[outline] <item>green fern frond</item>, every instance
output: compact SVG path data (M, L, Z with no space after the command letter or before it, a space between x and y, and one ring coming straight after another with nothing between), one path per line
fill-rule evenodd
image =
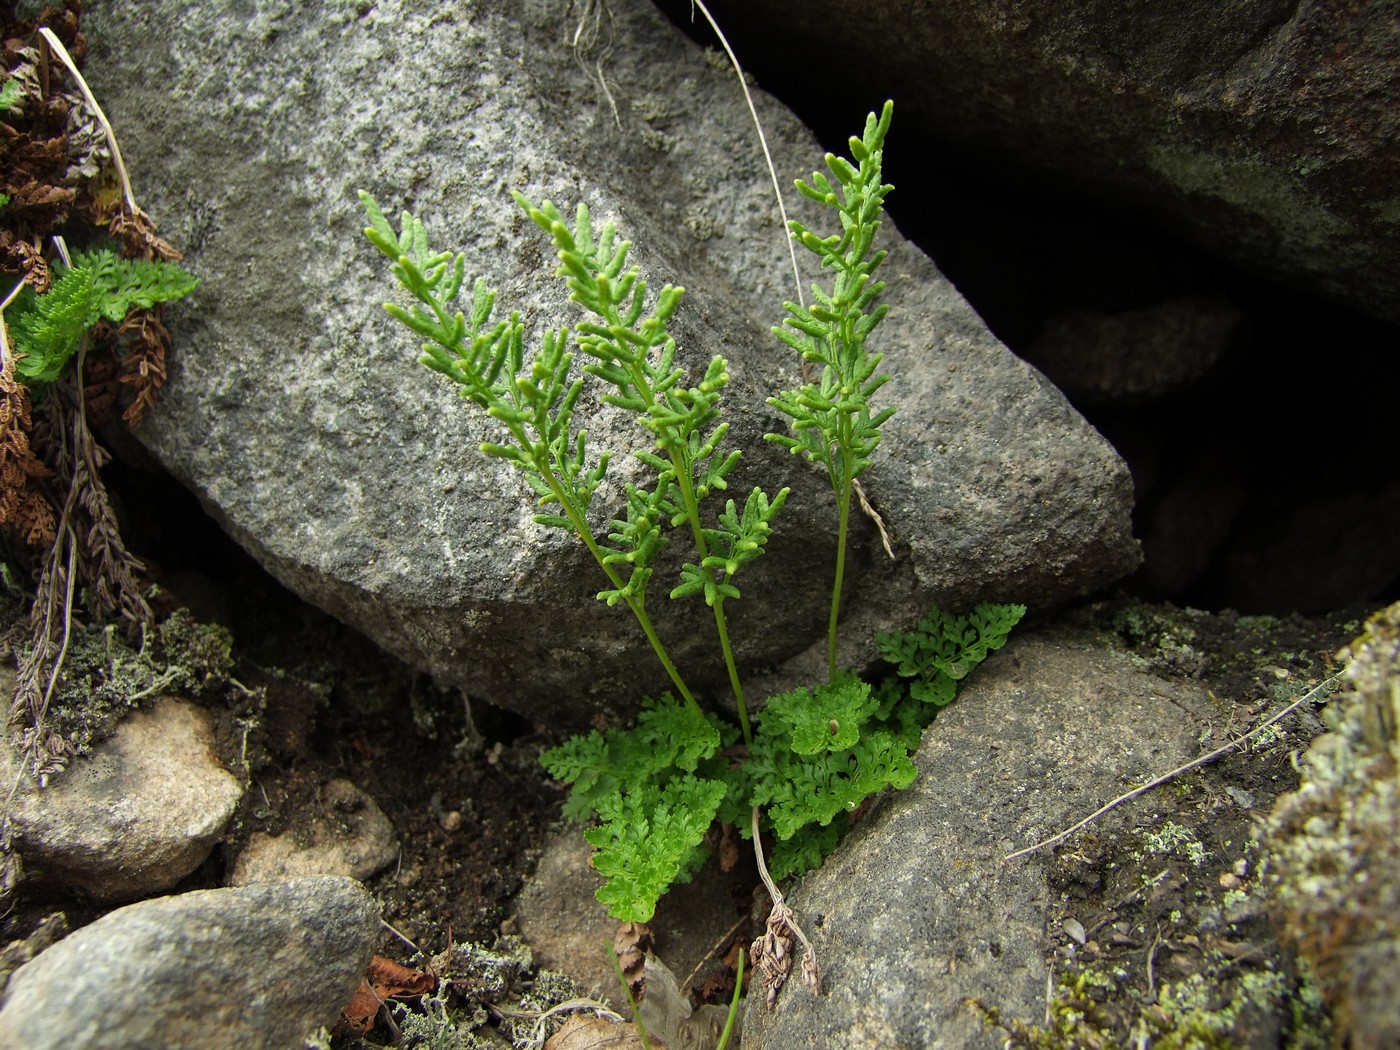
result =
M943 706L952 700L958 683L992 652L1003 647L1010 632L1026 611L1024 605L982 603L966 616L958 616L931 609L912 632L882 632L876 635L877 646L885 660L895 665L897 675L915 680L910 684L911 695L923 702Z
M726 784L685 774L660 788L650 785L607 799L600 813L602 824L583 833L586 840L596 848L592 865L607 880L595 895L618 921L648 922L653 917L657 901L673 883L688 881L706 857L702 841L726 792Z
M828 825L813 824L802 827L789 839L775 839L767 861L771 877L779 881L817 869L840 843L851 825L847 813L838 813Z
M888 730L865 731L849 750L825 751L803 756L781 746L772 747L760 767L752 803L765 808L779 839L790 839L808 824L828 825L838 813L854 811L863 801L888 787L907 788L914 780L917 772L902 743Z
M786 731L791 750L800 755L812 755L820 752L849 750L860 738L861 726L868 722L879 706L869 685L852 674L839 676L836 682L810 689L802 688L770 698L763 713L763 730L772 737Z
M57 267L58 276L49 292L41 297L26 289L11 307L12 329L18 361L15 369L31 387L59 379L89 330L102 319L119 324L132 309L148 309L157 304L184 298L199 284L197 278L169 262L119 259L109 249L75 253L72 267Z

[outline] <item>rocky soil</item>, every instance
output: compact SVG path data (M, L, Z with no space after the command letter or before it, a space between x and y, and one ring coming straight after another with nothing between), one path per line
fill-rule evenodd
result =
M681 315L683 345L724 348L748 403L733 413L753 480L786 485L791 462L762 441L764 397L783 378L767 334L788 266L732 71L640 0L562 9L503 0L91 5L70 0L56 18L117 125L140 192L202 280L147 367L140 427L88 412L108 449L106 522L135 552L155 621L135 632L79 614L62 624L64 664L44 703L53 764L30 776L8 736L0 741L0 1045L33 1048L581 1048L642 1045L626 993L636 991L652 1045L714 1047L738 976L739 951L761 933L769 904L752 860L716 828L711 862L663 901L650 927L616 925L592 896L600 881L537 758L572 729L621 723L650 686L646 648L596 604L572 548L527 521L517 478L463 453L483 437L378 309L390 286L359 233L358 187L420 212L533 319L562 310L539 240L505 203L510 188L590 203L622 224L650 275L707 293ZM1071 5L1027 24L970 4L930 37L907 33L870 81L868 12L832 3L731 8L760 53L851 54L777 79L800 102L820 72L819 119L848 120L832 89L862 97L836 147L887 89L898 98L900 229L938 228L936 263L890 224L889 395L900 405L867 486L895 529L893 560L859 519L842 660L879 675L871 632L909 623L929 602L1026 601L1032 614L924 734L913 788L871 800L823 868L785 888L824 976L819 998L791 980L769 1007L753 980L739 1020L747 1047L1384 1049L1398 1033L1395 828L1400 613L1365 624L1400 574L1400 493L1392 442L1394 201L1381 197L1394 124L1392 42L1364 17L1321 24L1313 7L1180 22L1167 33L1099 23L1097 9ZM819 573L834 540L818 484L800 473L768 577L735 617L754 693L805 672L825 613ZM4 251L32 265L73 198L64 136L93 126L76 94L9 117L5 172ZM821 162L814 134L771 96L757 99L785 179ZM26 643L25 554L5 554L0 692ZM1133 207L1309 294L1277 288L1123 220ZM1117 196L1121 211L1047 197L1069 169ZM37 85L44 63L10 14L8 53ZM42 497L48 473L12 458L6 483ZM120 408L115 357L85 395ZM1318 376L1348 385L1344 408L1318 403ZM591 433L616 436L618 416L588 402ZM791 48L771 48L771 17L786 21ZM698 637L684 608L665 629ZM1370 311L1361 321L1312 292Z
M1023 627L927 732L916 790L877 802L829 865L794 888L793 902L808 919L827 974L826 996L815 1002L796 984L782 994L776 1014L750 1005L746 1045L787 1047L840 1032L849 1045L1110 1046L1197 1029L1225 1045L1320 1046L1327 1025L1310 978L1278 941L1259 874L1258 824L1280 794L1297 786L1296 757L1322 725L1312 702L1233 752L1130 801L1049 850L1008 862L1003 856L1057 832L1116 795L1244 734L1333 672L1332 653L1360 626L1358 616L1317 621L1214 615L1121 601L1096 604ZM457 1032L460 1040L503 1038L530 1046L519 1004L588 993L622 1004L602 945L617 931L596 902L577 831L555 824L561 792L545 780L534 759L559 733L433 686L336 622L306 607L225 547L226 569L183 583L233 628L236 687L209 690L195 706L217 729L213 751L244 788L237 810L202 863L173 885L147 888L172 902L234 882L261 845L279 843L262 875L280 880L327 869L361 877L386 925L366 941L380 957L446 978L437 993L401 989L398 1006L340 1028L334 1047L400 1046L405 1025ZM664 903L654 923L656 954L698 995L724 1000L734 941L755 935L767 906L751 866L723 875L711 868ZM84 929L114 906L93 895L92 874L75 880L51 859L31 862L3 926L12 966L67 930ZM209 987L165 976L169 997L219 1017L226 997L269 996L266 988ZM325 980L323 956L278 968L293 985ZM220 940L200 952L237 962L242 948ZM327 1024L345 1004L323 994L318 1007ZM249 1036L219 1044L211 1031L209 1045L284 1045ZM8 1014L32 1012L18 986ZM82 760L62 776L82 778Z

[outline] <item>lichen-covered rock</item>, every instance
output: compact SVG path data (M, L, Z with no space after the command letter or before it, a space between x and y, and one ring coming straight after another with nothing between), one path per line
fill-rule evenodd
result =
M1373 616L1362 635L1343 652L1350 691L1332 706L1334 731L1317 739L1308 753L1301 788L1279 802L1269 822L1267 871L1284 934L1311 963L1333 1013L1339 1044L1358 1050L1386 1050L1400 1045L1400 832L1400 606L1399 602Z
M628 613L594 600L606 581L576 540L532 523L533 499L516 471L476 451L495 431L417 363L418 341L384 315L380 304L395 295L385 262L365 240L356 189L371 191L392 215L407 207L427 223L437 247L464 249L470 270L501 290L497 308L520 310L535 331L577 320L545 239L510 203L512 188L617 222L654 287L666 281L689 289L676 321L681 363L691 367L721 352L730 362L730 438L745 456L732 480L736 492L793 486L766 557L752 569L729 619L743 668L774 667L824 634L837 526L826 479L761 436L784 423L763 398L796 384L799 364L769 333L794 291L786 241L745 105L733 79L642 0L613 0L605 29L559 5L480 0L469 7L417 0L354 4L145 1L96 6L84 17L93 52L88 77L117 129L141 200L183 249L201 288L171 318L169 384L137 435L259 561L290 588L443 681L534 717L580 723L665 687L666 679ZM1103 587L1136 567L1131 480L1120 458L1036 371L1010 355L925 256L885 225L888 318L877 334L892 381L879 394L898 409L864 487L890 529L898 562L885 558L874 526L862 516L846 571L849 665L870 657L872 631L911 624L931 601L948 606L998 599L1048 605ZM693 688L727 687L708 608L663 599L685 553L678 541L659 570L649 610ZM789 112L764 97L757 102L783 183L820 166L822 149ZM578 418L598 444L640 445L636 424L584 395ZM617 515L628 457L614 458L607 515ZM614 40L607 52L587 52L603 31Z
M1328 4L1310 0L1192 1L1132 6L1101 0L985 0L924 4L912 18L907 5L845 0L717 0L710 6L732 37L783 41L783 54L802 56L786 72L786 90L825 99L860 86L892 97L931 140L952 139L1004 169L1069 181L1084 193L1104 193L1226 256L1393 320L1400 319L1400 203L1394 176L1400 122L1400 46L1393 3Z

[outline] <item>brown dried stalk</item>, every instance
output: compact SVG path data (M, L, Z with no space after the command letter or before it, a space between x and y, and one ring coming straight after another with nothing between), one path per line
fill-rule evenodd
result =
M144 566L126 549L99 473L109 456L95 441L87 424L81 378L85 352L80 350L76 377L54 384L49 393L47 428L51 460L48 466L61 484L66 481L67 491L56 529L56 539L44 557L30 617L30 645L20 660L17 688L10 707L10 723L20 729L20 744L27 764L41 779L63 767L71 756L71 746L58 735L46 732L45 715L62 667L72 616L72 597L76 585L86 590L90 611L99 618L115 613L135 628L154 619L137 579Z
M775 1007L777 995L789 976L793 961L794 937L805 948L801 968L802 983L815 997L821 994L821 979L814 948L796 921L795 914L769 875L764 858L759 827L760 810L755 806L752 811L752 826L754 849L760 875L773 901L773 906L766 923L766 932L751 946L751 960L766 992L766 1004L770 1010Z

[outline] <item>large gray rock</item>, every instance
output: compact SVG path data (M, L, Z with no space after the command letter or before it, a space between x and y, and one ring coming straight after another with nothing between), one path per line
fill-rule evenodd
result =
M208 713L190 703L169 697L128 715L109 738L75 761L49 786L41 790L22 777L12 811L15 845L31 874L81 889L100 901L126 901L168 890L205 861L221 838L243 794L243 785L213 754L214 736ZM0 776L6 784L15 782L16 759L6 746L0 754Z
M106 915L46 950L12 976L0 1008L0 1045L35 1050L128 1050L135 1047L199 1047L203 1050L282 1050L299 1045L310 1032L333 1021L354 991L370 959L380 929L378 906L360 883L344 876L322 876L232 889L198 891L130 905Z
M1394 3L1347 4L1286 0L1123 5L1115 0L972 0L955 4L873 4L857 0L718 0L709 6L731 34L758 42L782 38L784 55L801 57L786 70L786 88L827 98L857 89L894 97L920 132L972 148L1008 168L1113 197L1221 254L1391 320L1400 320L1400 202L1394 175L1400 154L1400 47Z
M793 978L769 1013L760 995L750 995L743 1045L768 1050L821 1046L856 1048L919 1047L929 1050L996 1050L1006 1037L989 1030L964 1000L978 998L1008 1018L1038 1023L1045 1009L1044 933L1051 899L1044 854L1005 862L1005 856L1054 834L1125 790L1197 755L1199 734L1214 710L1203 684L1157 678L1134 668L1126 656L1035 636L1016 639L966 681L955 703L937 716L915 757L920 777L910 789L894 794L850 835L820 869L805 878L788 897L819 955L825 994L815 999ZM1111 814L1097 825L1101 831L1129 818Z
M731 359L731 440L746 451L735 489L794 487L769 555L751 571L730 616L742 664L768 667L808 647L824 632L836 523L824 480L760 436L784 424L762 399L797 382L796 364L768 333L793 293L787 250L746 111L731 74L714 66L641 0L608 4L609 22L575 24L564 6L503 0L445 7L434 0L302 4L149 0L94 9L84 21L93 46L89 77L118 129L141 202L162 221L204 283L172 320L176 348L163 401L138 434L162 462L195 490L231 534L289 587L443 680L528 714L578 721L667 685L629 615L593 600L604 579L576 541L533 525L522 479L474 451L493 430L414 360L417 345L378 306L392 294L383 261L363 239L357 187L425 219L439 245L463 248L478 273L538 327L575 319L542 236L508 202L511 188L618 220L648 275L691 289L676 326L685 360L700 366L716 351ZM861 518L848 571L848 661L869 656L871 630L912 621L927 603L1002 598L1048 605L1102 586L1130 571L1139 556L1130 534L1131 482L1119 458L1040 375L1008 354L928 260L888 227L891 316L878 335L893 379L883 396L900 408L865 487L891 530L898 561L885 560L872 526ZM707 609L664 600L673 575L663 567L652 603L659 629L693 686L723 681ZM758 102L784 183L821 164L820 148L788 112L761 96ZM636 441L633 424L587 400L581 410L593 441ZM896 122L889 150L911 140ZM615 46L589 52L601 29Z

